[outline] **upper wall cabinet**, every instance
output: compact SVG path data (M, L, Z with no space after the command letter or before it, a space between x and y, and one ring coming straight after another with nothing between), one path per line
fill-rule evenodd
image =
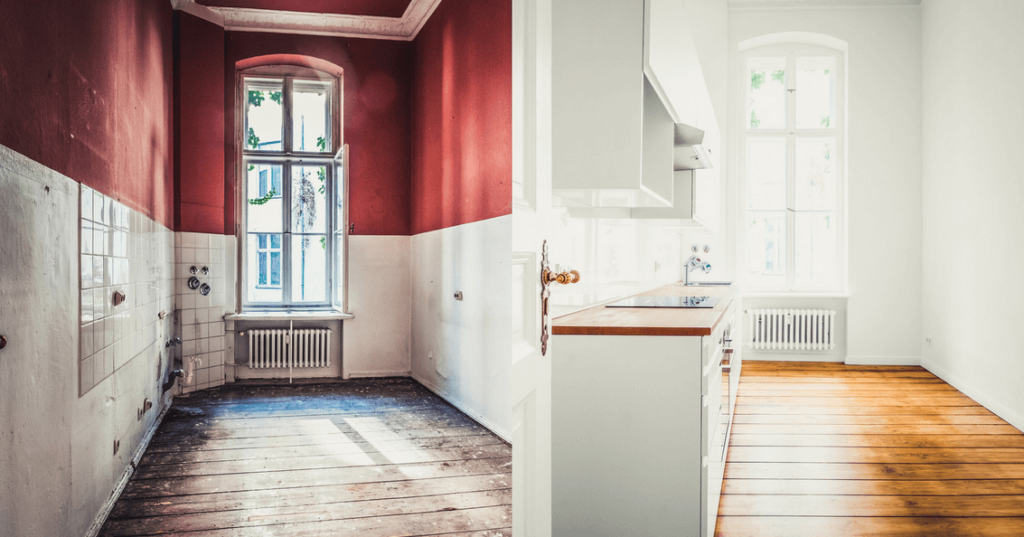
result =
M704 130L715 129L716 124L694 41L681 0L552 0L552 192L566 205L579 207L668 208L675 204L674 186L679 181L672 172L681 168L673 165L675 123L685 123Z
M646 80L644 55L646 19L644 0L552 0L552 192L568 205L598 207L671 207L673 195L672 152L674 117L659 97L656 81Z

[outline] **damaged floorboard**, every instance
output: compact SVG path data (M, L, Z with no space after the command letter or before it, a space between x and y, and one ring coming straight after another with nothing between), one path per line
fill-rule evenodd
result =
M507 443L411 379L364 379L321 385L273 386L228 386L176 399L101 531L100 536L186 535L193 536L303 536L310 535L411 536L446 535L488 537L511 536L511 448Z
M742 370L716 531L718 537L777 537L862 536L895 537L1024 536L1024 434L921 367L856 366L828 363L766 362L745 361Z

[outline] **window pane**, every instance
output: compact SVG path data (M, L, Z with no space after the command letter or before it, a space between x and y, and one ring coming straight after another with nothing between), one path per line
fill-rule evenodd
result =
M785 284L786 269L785 264L787 257L785 239L787 234L786 229L786 211L748 211L747 216L747 270L751 283L761 286L781 286Z
M322 166L312 167L297 167L292 167L292 188L291 192L292 200L291 224L293 233L326 233L326 222L328 218L326 198L327 184L326 167Z
M797 138L795 152L795 210L832 210L836 208L836 183L835 162L832 157L835 153L835 140L830 138Z
M748 138L746 162L748 183L748 207L752 209L766 210L781 210L786 208L786 182L787 148L786 139L781 137L774 138Z
M749 58L748 63L748 75L750 80L748 109L749 125L750 129L779 129L786 128L787 114L786 69L786 58Z
M268 284L268 275L267 252L258 252L258 257L257 284L263 286Z
M829 211L795 213L795 285L801 287L827 287L834 283L836 275L836 229L834 212Z
M249 150L279 151L283 150L282 141L283 110L282 101L282 84L280 80L251 79L246 82L245 93L247 99L246 110L246 126L244 147Z
M797 58L796 63L796 127L801 129L808 128L827 128L834 127L835 117L835 58Z
M276 287L281 285L281 252L277 251L270 253L270 285Z
M247 303L280 303L283 299L283 294L281 286L281 235L248 234L246 253L246 288ZM276 244L278 248L268 247Z
M283 212L281 192L273 189L261 194L262 179L268 175L272 177L275 175L279 177L281 173L281 165L257 164L248 163L247 168L247 232L283 232Z
M296 80L294 83L292 116L293 120L293 149L299 151L324 152L331 152L331 147L328 134L329 127L329 112L328 103L330 87L330 83Z
M292 236L291 264L292 302L325 302L327 298L327 235L307 235L305 236Z

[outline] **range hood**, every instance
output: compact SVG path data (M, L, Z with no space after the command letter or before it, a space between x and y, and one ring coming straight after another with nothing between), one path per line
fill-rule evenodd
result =
M703 147L704 131L695 127L677 122L674 133L674 167L675 171L713 168L710 152Z

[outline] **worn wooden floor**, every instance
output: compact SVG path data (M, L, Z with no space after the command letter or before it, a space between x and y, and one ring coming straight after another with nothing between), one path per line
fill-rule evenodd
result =
M746 361L743 366L717 530L721 537L926 536L1024 536L1024 434L921 367L846 366L841 364L760 362Z
M178 535L213 536L417 536L434 535L494 537L511 535L511 446L410 379L380 379L307 386L228 386L175 401L102 530L103 536Z

